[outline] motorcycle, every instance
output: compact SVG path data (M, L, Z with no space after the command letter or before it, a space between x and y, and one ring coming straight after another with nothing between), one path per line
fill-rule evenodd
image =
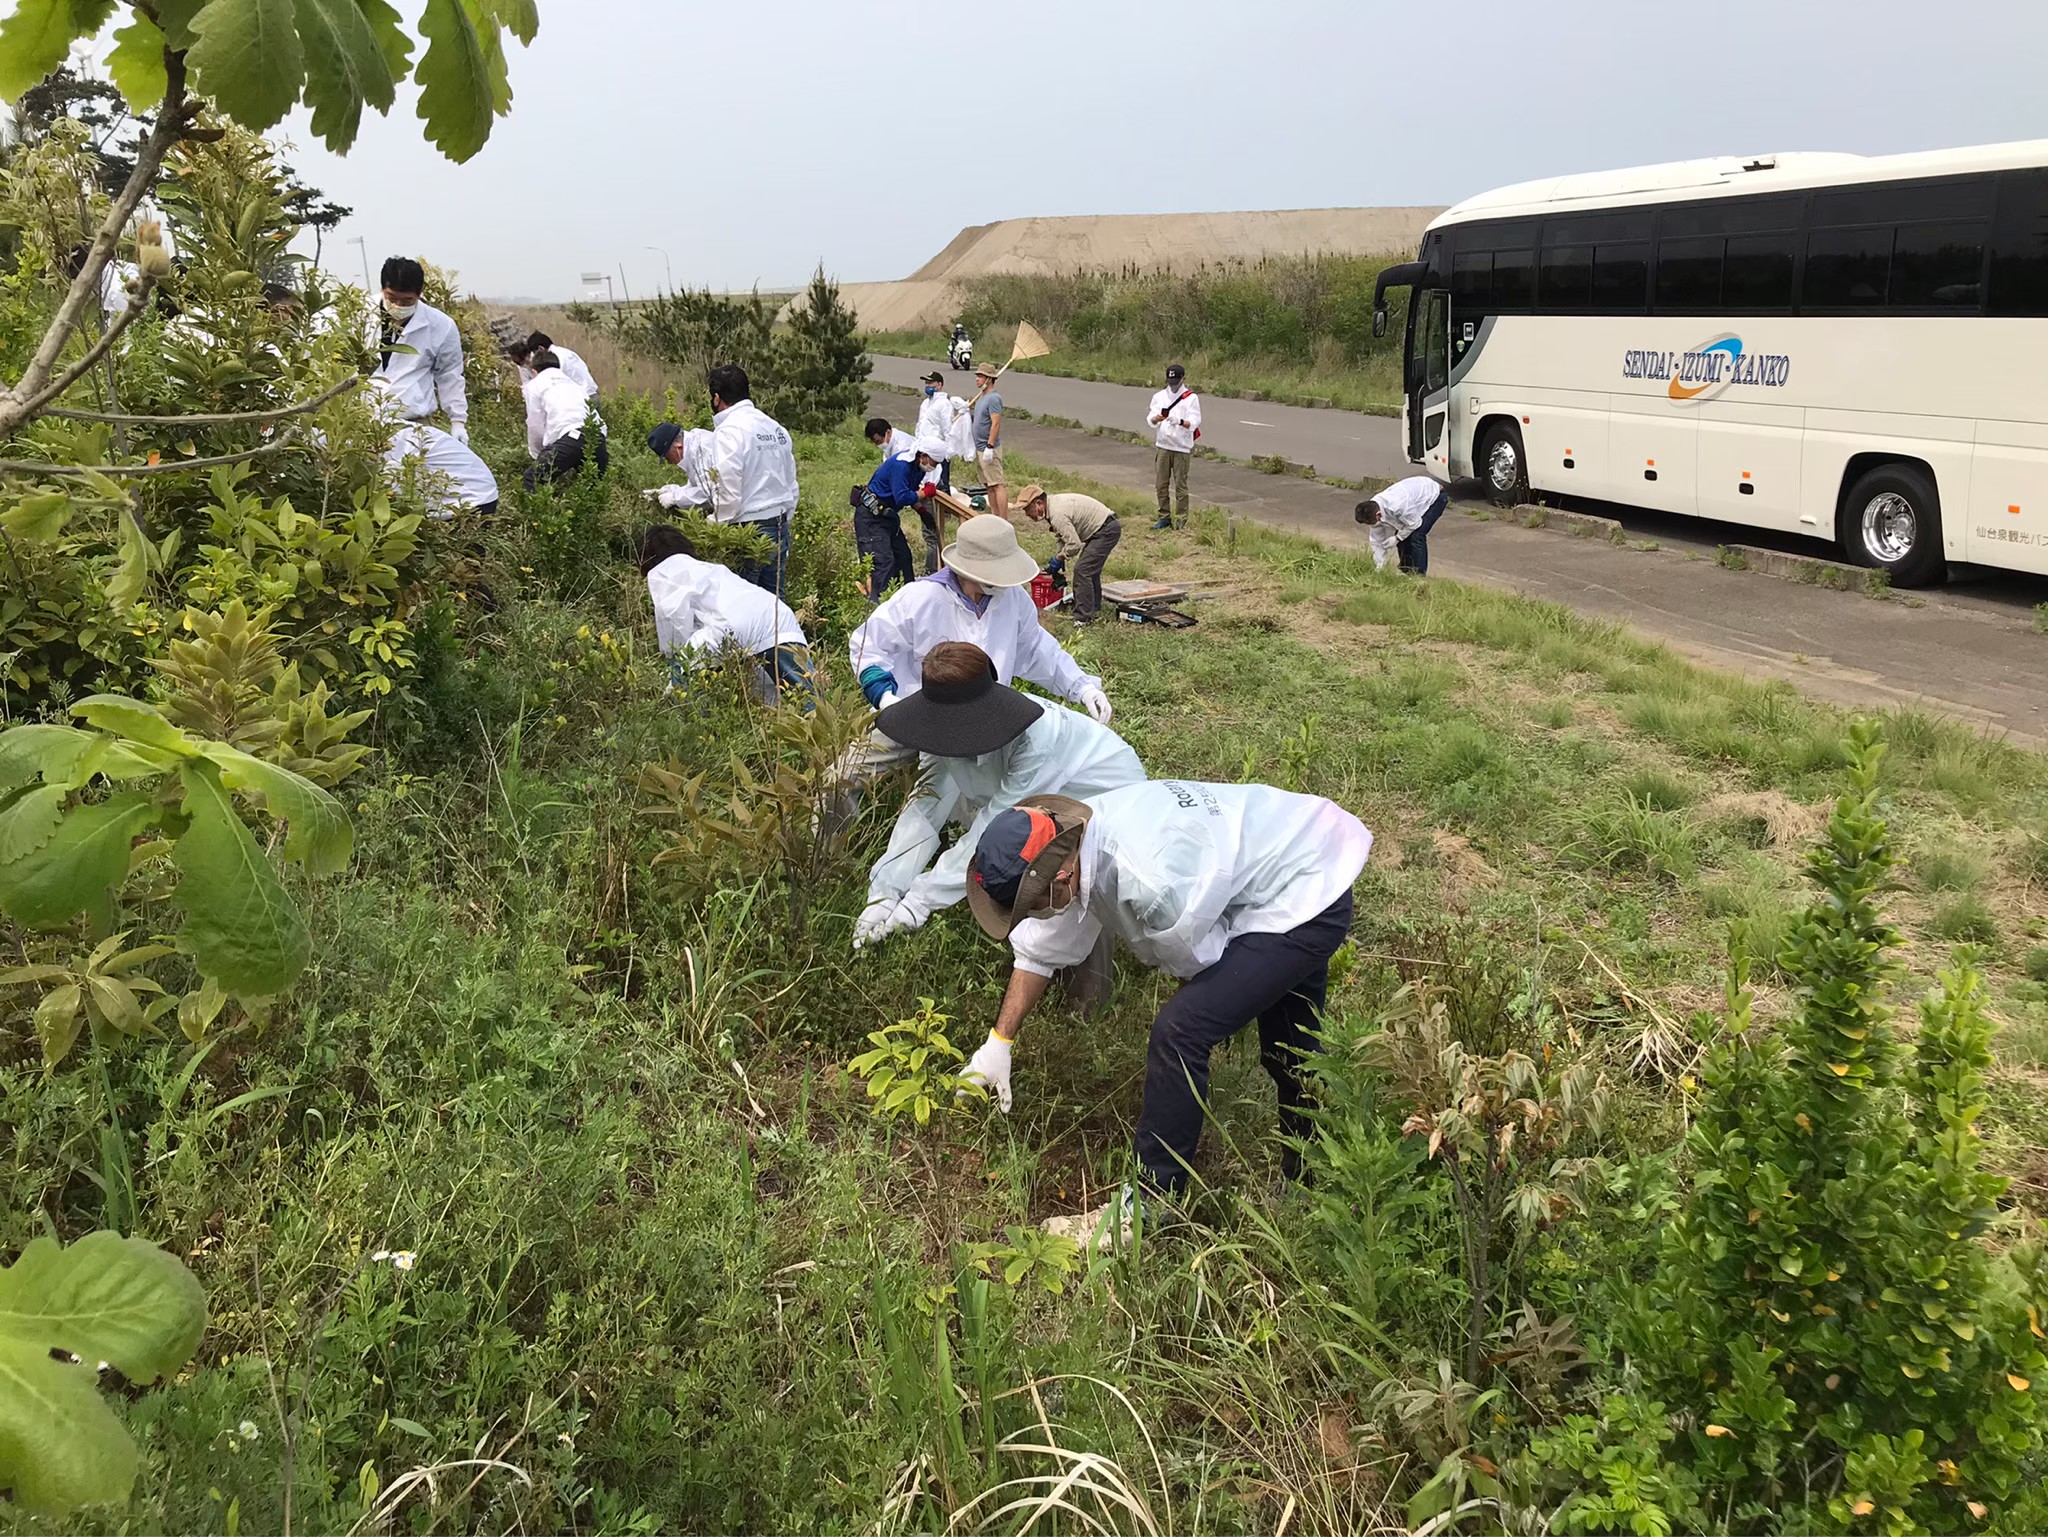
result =
M963 333L956 333L950 343L948 357L949 366L956 371L964 371L973 368L973 349L971 340Z

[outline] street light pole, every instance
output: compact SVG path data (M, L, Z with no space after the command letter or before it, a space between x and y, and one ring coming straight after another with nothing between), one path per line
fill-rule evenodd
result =
M369 266L367 258L367 247L365 237L357 236L351 242L358 246L361 253L366 294L372 292Z
M668 253L662 247L650 245L647 249L663 256L665 271L667 278L667 291L672 294L674 290L672 267Z

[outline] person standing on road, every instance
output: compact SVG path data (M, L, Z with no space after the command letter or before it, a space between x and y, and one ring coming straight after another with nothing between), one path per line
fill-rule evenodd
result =
M1355 519L1366 527L1376 568L1383 570L1397 558L1400 571L1421 575L1427 574L1429 559L1427 536L1449 506L1449 489L1426 475L1409 477L1392 484L1372 498L1356 504Z
M726 524L751 523L771 541L770 555L741 569L741 576L778 595L782 591L790 544L790 521L799 500L796 463L790 434L751 402L749 376L736 364L722 364L710 369L707 380L713 410L710 520Z
M1155 427L1155 486L1158 516L1153 526L1154 531L1186 526L1189 508L1188 473L1194 447L1200 435L1201 415L1199 396L1184 386L1184 368L1176 362L1165 371L1166 387L1153 395L1148 411L1148 423ZM1170 503L1170 495L1177 508L1177 513Z
M1073 623L1091 624L1098 616L1102 601L1102 569L1121 538L1121 525L1114 512L1095 498L1077 493L1049 493L1034 483L1022 489L1018 501L1027 519L1047 523L1058 542L1058 551L1046 570L1059 575L1072 565Z
M1312 1052L1331 961L1352 926L1352 887L1369 857L1373 836L1355 816L1329 800L1257 784L1229 785L1163 780L1109 791L1084 801L1057 795L1035 795L988 823L968 868L967 901L985 933L1012 944L1013 968L994 1028L960 1074L1010 1109L1013 1046L1023 1021L1043 996L1054 972L1085 959L1108 928L1139 960L1181 981L1151 1025L1134 1158L1142 1185L1169 1198L1185 1189L1201 1132L1212 1050L1257 1020L1263 1064L1277 1087L1281 1131L1291 1139L1308 1134L1308 1098L1299 1076L1300 1059ZM1084 1218L1053 1220L1084 1244L1129 1221L1129 1185L1119 1200ZM1298 1175L1298 1153L1283 1153L1283 1172Z
M1008 519L1007 492L1001 446L1004 402L994 388L997 378L997 370L994 364L985 363L977 367L976 376L981 388L973 407L973 432L977 463L989 496L991 513L1001 518Z
M447 414L450 435L463 445L468 445L468 413L462 341L456 322L442 310L421 301L426 279L422 265L411 258L391 257L384 263L380 276L382 292L378 310L375 344L381 358L374 376L384 382L406 420L420 423L441 410Z
M988 822L1029 796L1050 792L1085 797L1145 780L1145 770L1135 751L1112 729L1074 710L1030 698L997 682L996 669L985 652L970 643L942 642L925 655L920 691L882 711L876 725L891 739L922 754L916 787L896 822L887 850L871 871L868 903L854 929L855 950L920 926L932 915L959 902L966 895L968 863ZM966 823L966 833L944 855L937 855L945 826Z
M524 488L531 493L537 486L579 473L585 464L584 434L588 417L587 400L581 388L561 372L553 352L541 351L532 355L533 378L524 385L529 453L534 462L524 474Z

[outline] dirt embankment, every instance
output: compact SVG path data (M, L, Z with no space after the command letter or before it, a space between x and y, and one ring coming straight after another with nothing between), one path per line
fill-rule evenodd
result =
M1307 254L1369 254L1415 249L1428 222L1443 210L1432 206L1259 211L1169 215L1108 215L1010 219L964 229L941 251L902 282L843 284L842 295L856 310L865 329L876 331L920 329L948 322L958 305L960 285L970 279L1003 273L1052 274L1089 270L1182 271L1210 263Z

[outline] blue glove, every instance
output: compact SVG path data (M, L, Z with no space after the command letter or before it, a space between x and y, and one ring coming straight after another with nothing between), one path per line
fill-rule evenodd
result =
M897 692L897 683L892 673L886 668L876 665L864 669L859 676L860 687L872 707L879 709L884 696Z
M1048 574L1059 575L1064 573L1065 567L1064 557L1056 556L1048 561L1044 569Z

